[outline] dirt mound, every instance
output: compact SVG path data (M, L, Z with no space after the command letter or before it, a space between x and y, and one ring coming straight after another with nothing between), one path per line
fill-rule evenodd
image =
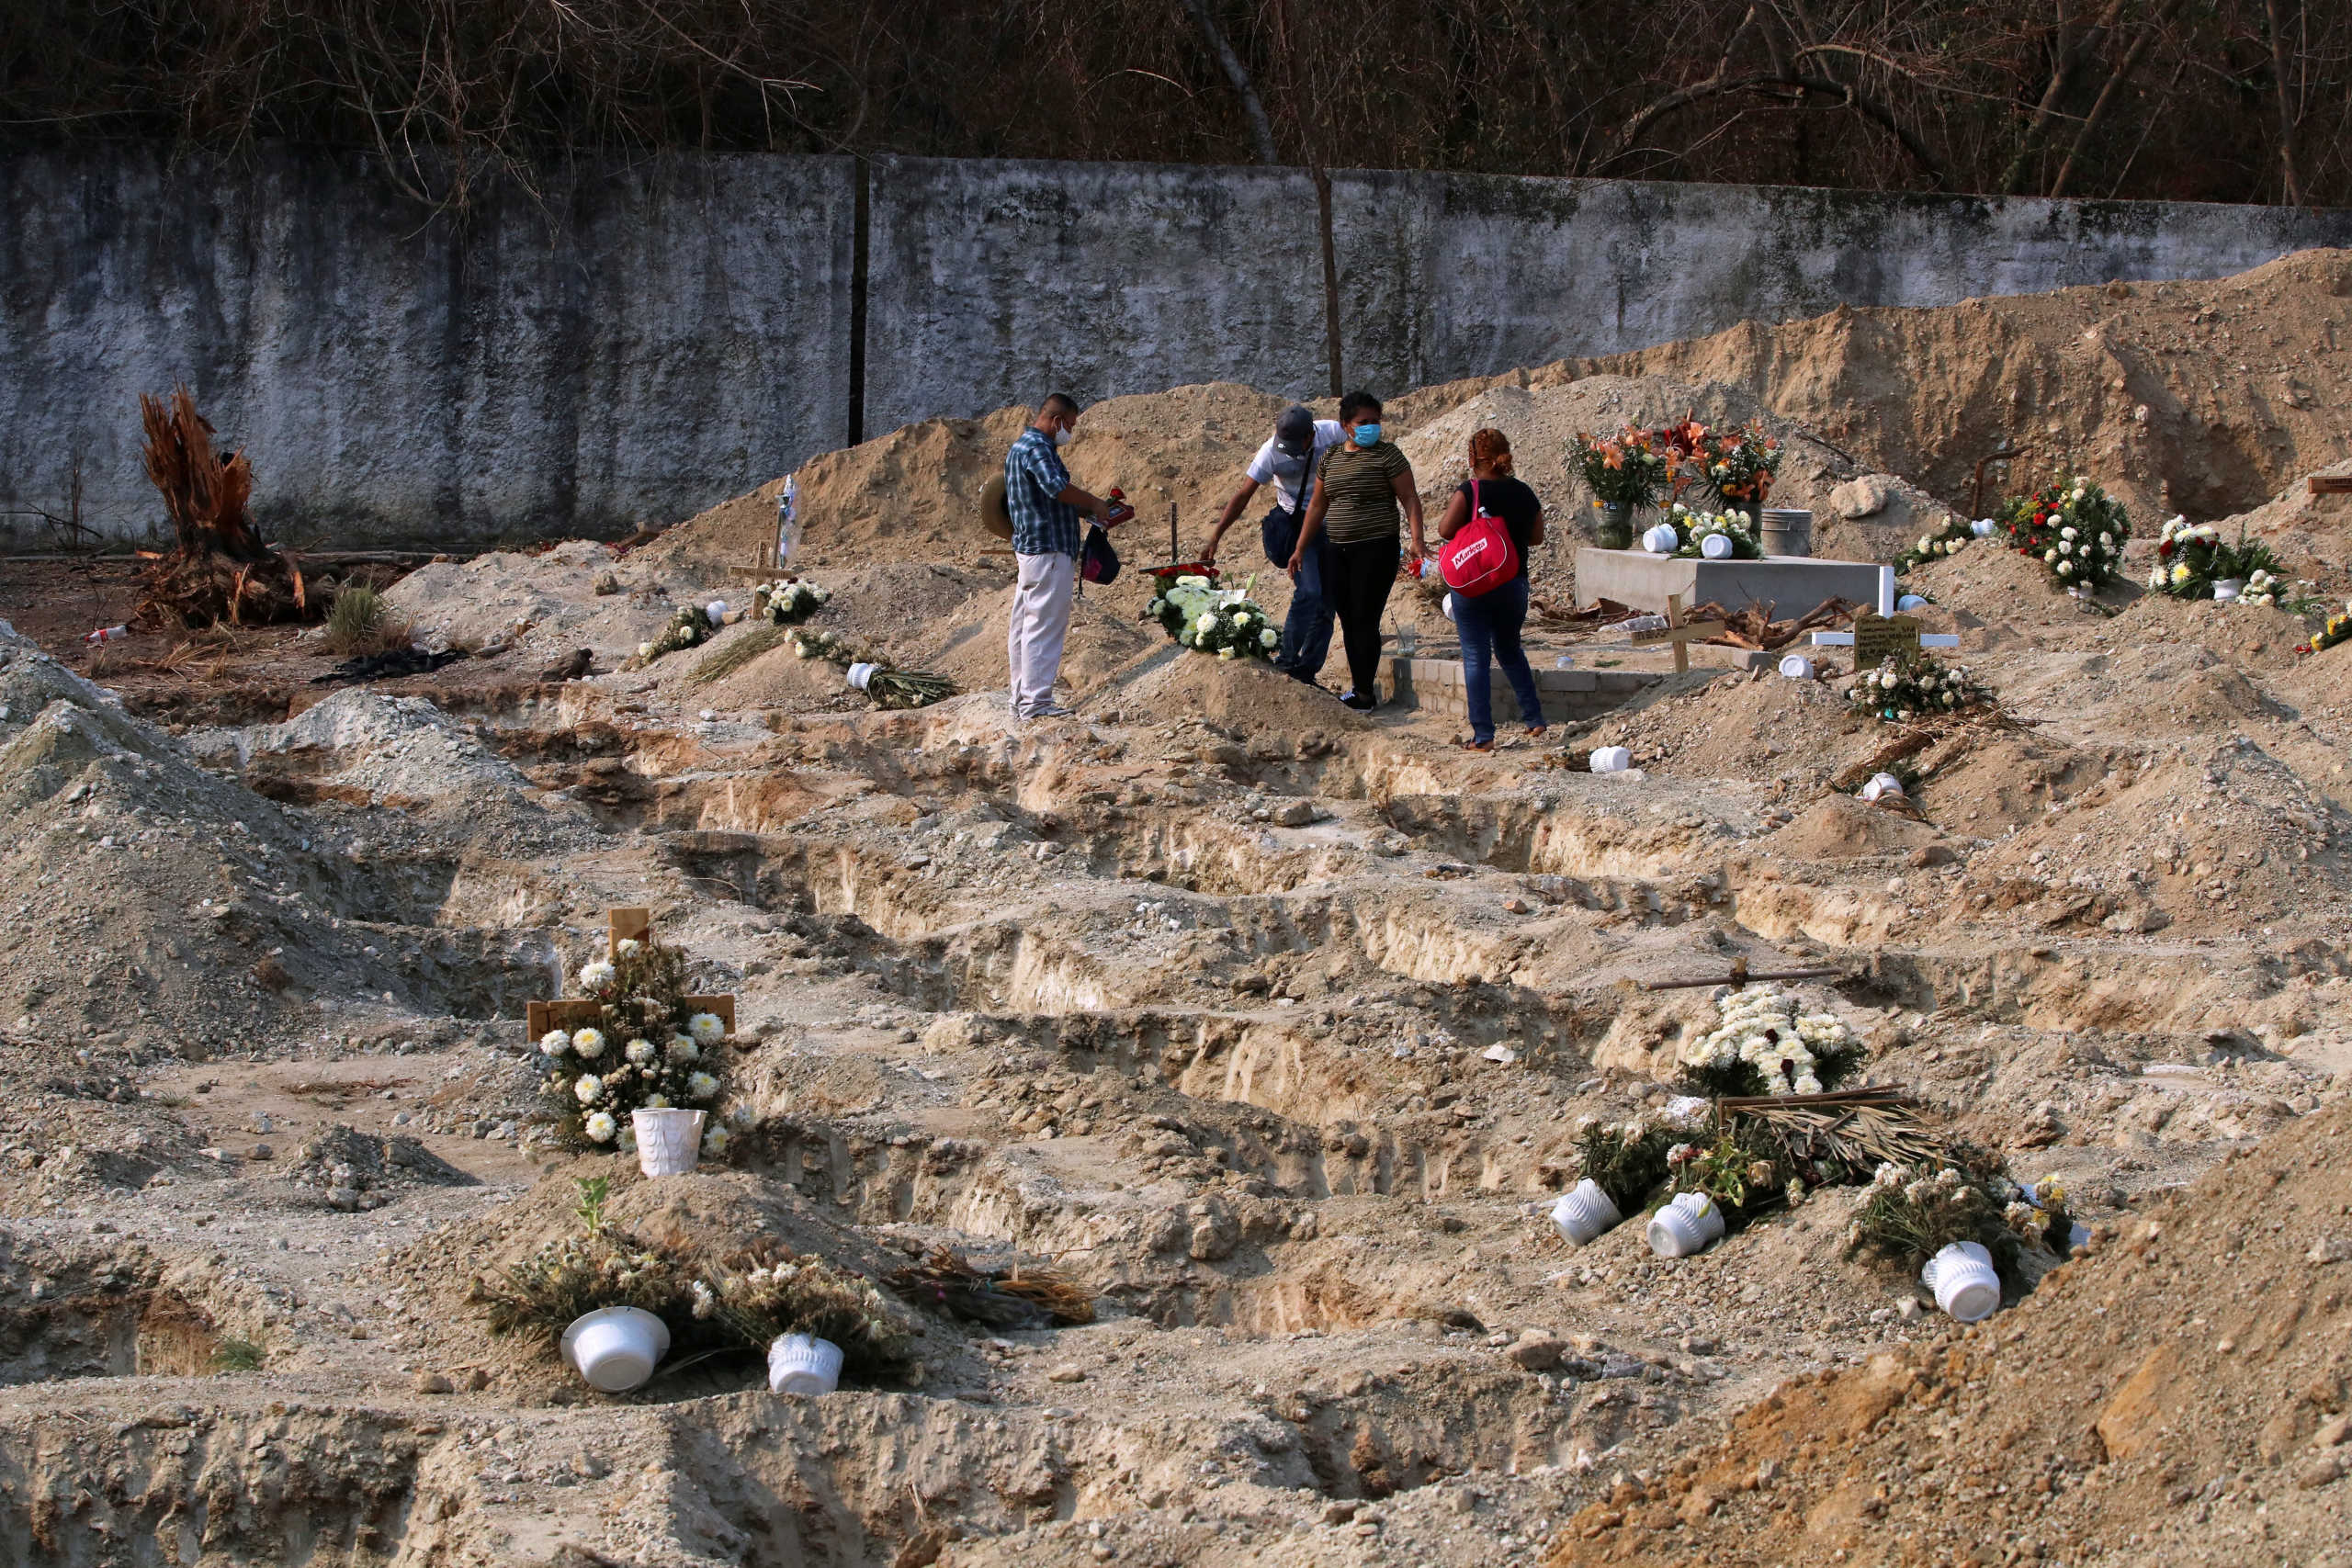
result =
M1819 789L1849 763L1869 757L1884 738L1849 715L1840 680L1786 680L1774 670L1734 675L1694 671L1602 720L1578 747L1623 744L1633 750L1635 765L1686 777L1754 780L1776 798L1800 798Z
M1905 587L1932 600L1931 606L1919 612L1926 630L1959 630L1962 657L1994 648L2036 644L2097 629L2099 613L2052 586L2043 565L1986 541L1970 545L1958 555L1925 564L1905 578ZM1956 617L1950 626L1936 620L1939 613Z
M1737 1417L1724 1441L1648 1480L1627 1480L1574 1518L1546 1561L1555 1568L1601 1562L1827 1563L1834 1561L2177 1562L2205 1560L2217 1539L2243 1538L2249 1562L2320 1562L2341 1549L2352 1303L2341 1273L2352 1264L2352 1113L2340 1107L2299 1123L2127 1221L2109 1246L2051 1274L2024 1303L1985 1324L1781 1388Z
M1371 721L1340 705L1330 694L1304 684L1256 661L1224 661L1174 646L1155 627L1148 628L1155 645L1084 691L1091 706L1117 709L1130 723L1163 722L1195 716L1245 733L1266 732L1312 749L1315 739L1370 728Z
M391 1201L394 1188L410 1185L461 1186L473 1184L476 1179L436 1156L414 1137L398 1134L381 1137L362 1134L347 1125L338 1123L308 1139L295 1154L285 1175L291 1183L316 1190L326 1207L350 1212L379 1208Z
M2007 437L2027 450L2009 488L2016 491L2061 458L2098 476L2127 502L2139 534L2177 511L2203 520L2255 508L2294 479L2352 456L2335 411L2344 385L2332 357L2352 329L2352 254L2314 249L2217 282L2113 283L2037 295L1973 299L1948 308L1849 310L1772 327L1747 321L1713 336L1549 367L1538 375L1562 379L1601 372L1726 384L1850 451L1962 505L1968 502L1974 463ZM2340 536L2329 560L2345 560Z
M1849 795L1833 794L1825 796L1769 839L1770 847L1800 859L1834 861L1907 852L1936 840L1940 835L1929 826Z

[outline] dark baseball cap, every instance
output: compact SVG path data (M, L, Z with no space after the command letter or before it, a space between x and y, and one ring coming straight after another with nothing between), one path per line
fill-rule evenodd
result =
M1275 425L1275 443L1280 449L1292 456L1300 456L1308 451L1315 433L1315 420L1312 411L1304 405L1292 405L1280 415Z

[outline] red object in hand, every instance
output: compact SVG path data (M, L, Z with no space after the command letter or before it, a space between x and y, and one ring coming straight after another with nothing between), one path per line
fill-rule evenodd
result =
M1107 491L1106 498L1111 503L1105 522L1105 526L1115 526L1134 518L1136 514L1135 509L1125 502L1123 490L1115 487Z

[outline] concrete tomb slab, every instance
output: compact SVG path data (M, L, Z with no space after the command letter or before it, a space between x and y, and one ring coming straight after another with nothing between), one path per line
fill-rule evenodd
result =
M1589 604L1603 597L1642 609L1664 613L1669 597L1679 597L1686 606L1713 603L1734 612L1751 603L1770 601L1775 619L1800 618L1834 596L1867 605L1878 600L1881 568L1873 563L1773 556L1761 560L1706 560L1584 547L1577 552L1577 592L1579 604Z

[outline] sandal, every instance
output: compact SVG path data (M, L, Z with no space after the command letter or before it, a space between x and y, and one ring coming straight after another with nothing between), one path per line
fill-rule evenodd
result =
M1468 751L1482 753L1491 753L1495 749L1495 742L1491 739L1482 740L1473 738L1456 740L1455 744L1459 749Z

